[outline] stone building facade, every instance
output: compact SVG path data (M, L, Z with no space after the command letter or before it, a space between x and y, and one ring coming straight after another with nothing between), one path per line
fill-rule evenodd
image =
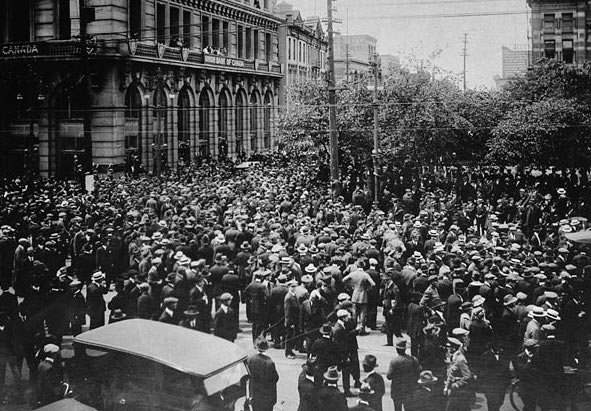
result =
M273 14L274 0L86 0L83 8L78 0L21 0L0 3L0 172L3 176L30 171L46 176L69 177L94 169L120 171L143 167L146 171L159 172L165 167L176 168L179 164L192 162L200 157L227 154L230 158L273 150L273 118L276 114L282 69L279 60L278 31L282 21Z

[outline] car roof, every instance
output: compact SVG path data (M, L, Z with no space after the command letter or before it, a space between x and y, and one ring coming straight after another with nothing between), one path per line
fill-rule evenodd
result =
M241 348L231 342L212 335L183 327L150 320L138 319L130 319L108 325L85 332L76 336L74 342L85 346L136 355L198 377L206 378L247 359L247 356Z

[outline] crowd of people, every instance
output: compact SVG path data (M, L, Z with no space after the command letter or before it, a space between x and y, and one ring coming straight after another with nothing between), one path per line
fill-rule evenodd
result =
M47 404L60 396L47 381L59 381L58 353L65 335L77 335L86 327L93 329L110 322L141 318L184 326L234 341L239 333L240 304L246 304L246 318L252 325L252 342L263 353L269 345L295 360L296 351L308 354L299 380L300 410L347 409L346 397L359 395L359 409L381 410L385 388L373 354L359 360L358 340L372 330L381 330L393 356L386 376L391 382L390 394L396 410L469 410L475 392L484 392L489 411L500 409L513 372L520 380L518 391L526 409L568 400L576 383L576 371L588 364L588 306L591 302L591 263L586 245L568 241L566 234L587 229L588 173L584 170L538 173L511 170L455 168L425 171L418 176L403 172L385 177L379 204L372 204L370 192L343 182L344 195L335 195L329 185L318 178L318 163L308 158L270 158L244 171L210 164L160 176L108 176L97 180L93 192L87 193L79 184L48 179L5 182L0 200L0 391L3 387L7 364L18 383L26 359L36 404ZM255 393L252 409L272 409L276 396L262 399ZM116 293L107 303L105 296L110 290Z

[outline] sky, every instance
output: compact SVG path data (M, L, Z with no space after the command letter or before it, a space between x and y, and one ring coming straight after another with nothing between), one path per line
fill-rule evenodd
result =
M332 17L342 20L342 24L335 25L335 30L340 31L343 35L368 34L378 39L377 47L380 54L390 54L400 56L403 62L422 60L427 60L433 65L461 78L463 69L463 60L464 34L467 34L466 80L468 88L494 88L493 76L502 74L501 51L503 45L513 48L515 44L525 46L527 42L527 34L530 15L526 0L338 0L333 3L337 10ZM326 17L327 9L327 0L285 0L301 13L303 18L314 16Z

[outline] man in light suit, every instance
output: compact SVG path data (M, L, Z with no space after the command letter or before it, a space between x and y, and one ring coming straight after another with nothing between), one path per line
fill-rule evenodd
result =
M357 322L361 335L365 335L366 333L365 329L369 294L369 289L376 286L375 282L368 273L364 271L364 262L360 259L356 264L357 270L352 272L343 278L343 283L347 283L350 282L353 289L352 298L351 300L354 304L354 310L353 317Z

